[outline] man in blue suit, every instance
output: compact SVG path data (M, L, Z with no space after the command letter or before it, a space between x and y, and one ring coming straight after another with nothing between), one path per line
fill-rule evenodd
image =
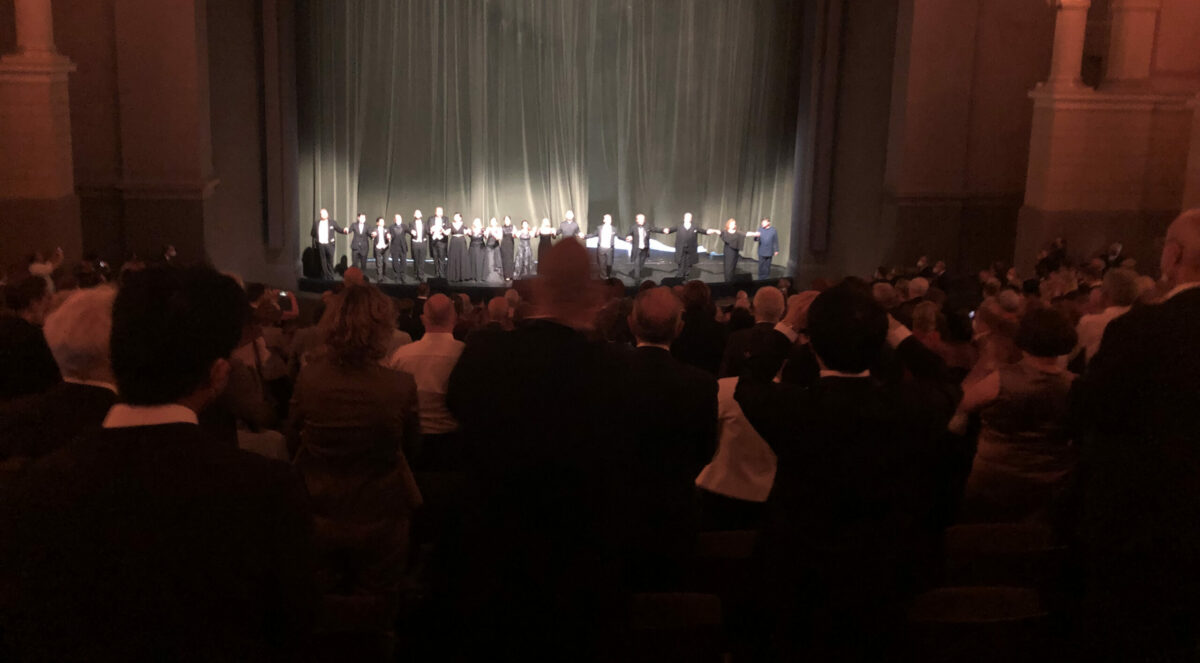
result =
M772 226L771 221L764 217L761 221L761 229L757 236L758 246L758 280L767 280L770 276L770 270L772 262L774 256L778 255L779 244L776 230Z

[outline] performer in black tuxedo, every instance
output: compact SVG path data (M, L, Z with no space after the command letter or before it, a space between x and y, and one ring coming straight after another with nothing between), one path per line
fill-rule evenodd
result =
M328 209L322 208L318 219L314 221L311 232L312 241L320 256L322 268L322 277L326 280L332 280L334 275L333 267L336 250L336 233L345 234L347 231L338 225L337 221L330 219Z
M386 276L387 264L389 259L392 241L392 235L387 229L385 217L379 216L376 222L376 226L370 233L375 259L377 282L382 282Z
M414 267L414 273L419 282L424 283L426 279L425 270L425 262L432 239L420 215L420 210L417 210L409 232L411 244L411 250Z
M449 221L444 218L443 208L439 206L435 210L435 215L429 222L430 242L430 253L433 258L435 278L441 279L446 277L447 271L447 243L449 231Z
M371 245L370 238L373 229L367 225L365 213L359 212L356 220L346 231L350 238L351 266L359 268L365 273L367 260Z
M724 261L724 280L731 283L736 273L741 251L744 246L746 237L759 237L760 233L756 232L740 232L737 227L736 219L729 218L726 223L725 229L720 231L711 228L705 232L709 235L719 235L724 245L723 255Z
M507 281L513 280L515 271L515 253L514 228L512 220L510 216L504 216L501 228L502 235L500 243L500 254L503 279Z
M660 232L664 234L676 233L678 237L675 243L677 270L676 277L686 279L691 269L698 261L698 243L697 230L692 224L693 215L689 212L684 214L683 221L678 228L663 228Z
M565 219L560 226L559 231L559 236L566 238L576 238L580 231L579 223L575 219L575 215L572 210L568 210L565 215Z
M601 277L606 279L612 277L617 230L613 227L611 214L605 214L601 225L596 232L587 235L586 239L597 238L597 260L600 270Z
M392 226L388 229L392 237L392 242L390 253L393 277L398 281L403 282L406 260L409 254L408 236L409 225L402 220L401 214L396 214ZM414 213L414 218L421 213L417 209Z
M630 230L625 239L631 243L631 260L636 266L633 275L634 281L640 281L645 263L650 254L650 234L660 231L646 224L645 214L637 214L635 218L635 224Z
M773 227L770 219L764 217L760 223L760 230L758 234L758 280L765 280L769 278L771 265L774 257L778 255L779 247L777 232Z

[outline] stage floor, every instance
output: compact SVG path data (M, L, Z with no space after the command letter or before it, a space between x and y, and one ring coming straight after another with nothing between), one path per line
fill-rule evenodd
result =
M715 298L733 296L740 290L753 290L765 284L774 284L786 275L786 268L777 264L772 265L770 278L764 281L757 281L757 261L744 258L740 261L738 271L733 282L725 282L723 258L701 257L700 262L692 268L687 280L697 279L709 284ZM660 283L675 276L676 268L673 257L665 259L653 257L646 262L640 279L634 276L635 265L619 258L614 266L613 276L621 280L631 295L642 281L649 280ZM502 293L509 287L520 287L520 280L517 284L470 281L452 283L431 278L429 282L434 292L463 292L476 299ZM391 273L379 286L386 294L398 297L415 297L418 282L413 274L410 262L402 281L396 281ZM301 277L298 286L299 291L319 293L333 288L338 281L328 281L318 278ZM371 282L375 282L376 271L373 260L368 260L366 275ZM433 270L432 262L426 262L426 273L431 274ZM599 267L593 263L593 274L599 279Z

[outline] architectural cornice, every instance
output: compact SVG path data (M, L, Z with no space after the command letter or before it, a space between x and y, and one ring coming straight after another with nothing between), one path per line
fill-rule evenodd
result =
M1056 86L1041 84L1030 91L1029 96L1034 100L1035 108L1051 108L1069 110L1111 111L1116 110L1173 110L1182 111L1187 109L1189 101L1196 97L1188 94L1125 90L1116 91L1095 89L1081 86Z
M174 199L197 200L208 198L219 183L220 179L214 178L194 180L124 181L115 184L115 188L120 191L123 197L127 199Z

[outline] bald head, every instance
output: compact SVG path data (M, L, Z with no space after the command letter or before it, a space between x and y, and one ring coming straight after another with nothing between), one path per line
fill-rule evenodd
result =
M421 317L427 333L451 333L457 321L457 314L453 303L445 294L435 294L426 301Z
M778 323L783 317L785 306L785 300L783 295L777 288L769 287L759 288L754 298L753 307L756 322Z
M669 345L677 336L681 328L682 303L669 287L656 287L642 292L635 300L633 311L629 319L629 325L638 342L662 345Z
M506 322L509 317L509 312L510 308L508 300L503 296L493 297L488 303L487 308L488 316L489 320L496 322Z
M590 274L591 264L586 250L581 242L559 242L546 251L544 257L539 256L539 277L533 281L533 299L541 314L573 327L585 327L591 323L595 309L599 304L599 289Z
M1200 281L1200 209L1193 209L1183 213L1169 226L1162 254L1160 267L1164 278L1173 285L1178 285Z

